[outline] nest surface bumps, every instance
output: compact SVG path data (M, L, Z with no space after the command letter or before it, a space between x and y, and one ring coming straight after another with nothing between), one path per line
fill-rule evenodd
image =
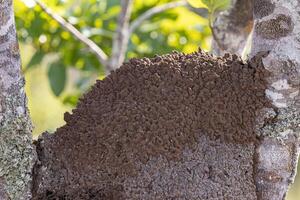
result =
M257 111L270 105L264 94L266 87L264 79L265 73L258 63L244 63L236 56L227 54L223 57L213 57L201 51L190 54L174 53L149 59L132 59L102 81L98 81L92 88L80 101L73 114L65 113L66 125L60 128L52 135L45 135L43 141L38 146L41 166L47 166L49 176L69 177L66 179L46 184L43 175L37 173L37 182L42 181L45 188L50 188L54 185L51 191L74 184L90 187L115 188L114 181L120 182L128 177L135 177L141 170L141 165L148 162L153 158L161 157L169 161L180 162L183 158L183 152L187 150L196 151L204 135L210 140L233 145L246 145L253 144L256 140L254 128ZM103 180L103 186L99 186L99 180ZM113 191L124 190L123 186ZM115 197L123 194L114 192Z

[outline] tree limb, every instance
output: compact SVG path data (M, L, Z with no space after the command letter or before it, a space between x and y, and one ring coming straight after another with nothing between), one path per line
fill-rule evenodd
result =
M131 23L132 24L129 23L130 19L131 12L132 2L131 0L121 1L122 5L122 10L120 16L119 15L118 27L113 44L113 51L110 63L109 70L111 71L117 68L121 65L125 58L127 47L130 37L130 36L136 29L138 27L146 20L150 18L154 15L162 12L166 10L182 6L188 6L189 4L184 0L168 3L167 3L163 5L151 8Z
M129 30L129 34L132 34L136 29L138 27L146 20L150 18L154 15L165 11L169 9L170 9L183 6L187 6L189 4L185 1L187 0L181 0L179 1L173 2L164 4L159 6L154 7L148 10L131 23Z
M122 63L124 61L128 43L129 41L129 23L131 15L132 9L132 0L121 0L121 12L118 19L118 24L116 32L114 36L111 59L109 63L108 70L106 73L109 74L109 72L118 68Z
M34 0L44 11L47 14L53 19L59 23L63 28L69 32L76 38L87 46L91 52L93 52L98 58L102 65L106 66L107 64L108 57L102 49L94 42L85 36L71 24L68 22L63 18L57 14L55 13L43 3L37 0Z

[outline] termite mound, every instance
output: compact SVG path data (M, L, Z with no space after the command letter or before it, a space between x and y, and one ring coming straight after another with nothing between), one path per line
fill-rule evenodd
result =
M174 53L153 58L133 59L126 63L103 80L97 82L81 99L77 107L72 113L65 113L66 125L60 128L53 134L45 134L36 142L39 159L34 171L34 199L181 199L210 199L215 198L224 199L256 199L253 177L253 163L254 145L257 139L255 132L255 121L258 110L270 106L265 94L266 85L265 80L266 73L259 62L244 63L238 56L227 54L223 57L214 57L200 50L192 54Z

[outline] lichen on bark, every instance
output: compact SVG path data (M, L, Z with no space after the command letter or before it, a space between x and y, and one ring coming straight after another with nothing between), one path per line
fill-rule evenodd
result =
M24 79L21 74L21 65L18 44L16 36L16 31L14 23L14 17L12 4L11 0L5 1L1 0L0 3L0 83L0 165L0 200L13 199L23 200L31 198L31 172L34 161L35 153L32 144L31 133L32 127L28 111L26 106L27 102L24 89Z

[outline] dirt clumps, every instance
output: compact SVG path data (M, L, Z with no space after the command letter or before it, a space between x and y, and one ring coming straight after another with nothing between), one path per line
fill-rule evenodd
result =
M254 132L255 120L258 111L269 105L264 93L266 88L264 71L260 65L244 63L236 56L227 54L223 57L213 57L201 51L186 55L178 52L153 58L132 59L102 81L98 81L80 101L73 114L65 113L66 125L58 129L55 134L45 134L37 143L39 160L34 171L35 177L34 184L38 186L33 199L176 199L184 198L193 199L205 199L231 197L230 199L243 199L244 191L249 193L248 199L255 199L255 189L252 178L252 158L256 136ZM192 180L186 175L180 180L173 176L184 171L195 179L191 173L204 168L196 180ZM204 193L190 188L207 187L217 196L210 196L209 189ZM218 184L212 178L214 170L217 174ZM215 192L218 188L228 188L219 194ZM193 169L185 167L195 165ZM225 155L218 160L220 154ZM192 155L186 157L187 152ZM149 185L143 186L148 181ZM147 173L153 171L152 175Z

